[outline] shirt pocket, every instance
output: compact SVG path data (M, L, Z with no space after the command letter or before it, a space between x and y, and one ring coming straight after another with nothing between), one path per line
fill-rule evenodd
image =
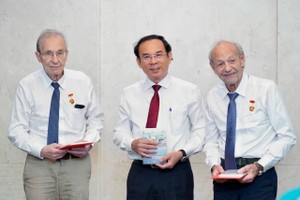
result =
M86 112L86 108L77 108L73 107L71 110L70 115L69 113L67 121L71 124L69 124L70 126L71 127L76 130L81 131L85 129L86 121L85 116Z
M244 120L245 126L246 129L257 128L264 124L267 118L265 113L261 110L259 110L256 112L245 116Z
M186 127L190 127L187 125L189 125L188 114L187 110L183 107L175 107L177 108L172 108L172 111L169 112L170 122L170 126L172 134L173 135L179 135L185 133L186 129Z

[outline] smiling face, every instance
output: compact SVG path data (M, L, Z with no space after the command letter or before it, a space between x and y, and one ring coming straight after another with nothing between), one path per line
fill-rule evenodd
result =
M225 84L227 88L230 92L234 92L238 86L242 78L243 74L244 67L245 61L244 54L240 55L240 54L237 48L233 43L229 42L221 42L214 47L211 53L212 60L211 61L211 65L214 71Z
M172 60L172 52L166 53L166 50L162 41L158 39L151 39L153 40L148 40L142 43L139 47L139 57L141 58L137 58L137 62L139 66L144 72L150 80L156 83L160 82L168 73L168 71L169 65Z
M59 35L50 35L41 39L40 43L40 52L35 53L37 58L40 63L42 63L44 70L51 80L58 81L63 75L64 68L67 57L68 52L66 48L66 43L63 37Z

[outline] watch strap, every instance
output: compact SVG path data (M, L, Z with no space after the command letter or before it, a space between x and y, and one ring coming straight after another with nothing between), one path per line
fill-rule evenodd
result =
M182 149L178 150L181 152L182 152L183 157L181 158L181 162L185 162L188 158L186 152Z
M264 167L260 164L258 162L254 162L254 163L258 169L258 176L261 176L263 173Z

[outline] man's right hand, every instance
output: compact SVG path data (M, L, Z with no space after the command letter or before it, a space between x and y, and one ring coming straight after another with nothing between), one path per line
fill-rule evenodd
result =
M142 139L143 138L138 138L140 139L135 139L131 144L131 149L143 157L151 158L152 157L147 154L155 153L157 148L157 145L158 143L154 141Z
M41 153L41 157L43 157L52 161L56 161L58 159L62 158L67 152L67 150L60 150L59 148L63 146L64 145L56 144L49 144L51 145L47 145L42 148Z
M215 165L213 166L211 172L212 170L212 176L214 176L218 174L224 173L224 170L222 166L218 165ZM217 180L213 180L219 183L223 183L227 181L226 179L215 179Z

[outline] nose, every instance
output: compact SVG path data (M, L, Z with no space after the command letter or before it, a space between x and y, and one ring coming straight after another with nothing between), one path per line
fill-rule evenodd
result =
M59 59L58 60L58 56L54 53L51 58L51 61L55 63L57 63Z
M232 67L231 68L231 64L227 61L225 63L225 71L230 71Z
M150 61L150 63L156 63L158 59L157 59L156 55L152 55Z

